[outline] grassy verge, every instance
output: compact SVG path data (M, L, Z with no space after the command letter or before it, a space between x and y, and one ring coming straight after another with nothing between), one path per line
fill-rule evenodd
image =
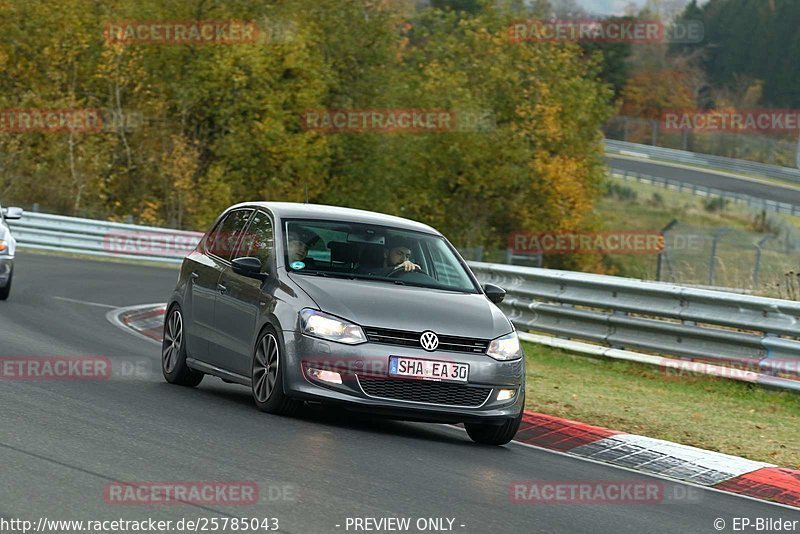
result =
M572 419L625 432L644 435L788 467L800 468L800 395L765 389L747 384L701 376L681 376L669 375L657 368L630 362L603 361L575 355L554 348L524 343L528 366L527 373L526 405L528 410Z
M673 231L673 235L684 235L683 248L671 249L669 269L665 268L665 277L675 276L676 281L686 283L707 284L712 237L715 232L725 229L725 237L720 240L716 253L714 282L718 286L749 289L758 294L781 297L787 272L796 271L797 255L786 250L778 239L770 236L777 231L777 225L800 227L800 217L770 214L768 220L761 220L757 214L742 205L734 204L723 205L688 193L668 190L655 186L612 178L609 182L616 192L600 198L595 209L595 215L604 230L659 230L675 218L680 222ZM637 278L653 279L656 273L657 255L627 255L619 254L607 257L609 273ZM767 237L762 253L760 274L757 285L753 279L756 256L756 242ZM692 247L685 246L687 236L692 236Z

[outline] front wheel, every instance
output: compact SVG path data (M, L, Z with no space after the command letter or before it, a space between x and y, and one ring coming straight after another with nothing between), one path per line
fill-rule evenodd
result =
M276 415L291 415L296 411L300 403L284 394L283 386L282 345L279 341L279 334L269 326L260 336L256 344L252 360L251 377L251 389L254 401L259 410Z
M512 440L516 434L522 421L522 416L523 412L521 411L518 417L509 419L504 423L500 425L495 425L480 423L465 423L466 430L471 439L477 443L489 445L502 445L506 444Z
M10 271L9 277L5 286L0 288L0 301L7 300L10 294L12 283L13 274L13 270Z
M162 343L162 373L167 382L188 387L196 387L202 381L204 374L189 368L186 362L187 354L183 319L180 307L176 305L169 312L166 317Z

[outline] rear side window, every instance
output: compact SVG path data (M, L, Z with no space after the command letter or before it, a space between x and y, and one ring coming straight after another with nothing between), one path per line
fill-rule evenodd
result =
M230 261L233 255L233 253L253 210L249 209L241 209L230 212L215 228L207 237L205 241L205 248L206 252L222 259Z

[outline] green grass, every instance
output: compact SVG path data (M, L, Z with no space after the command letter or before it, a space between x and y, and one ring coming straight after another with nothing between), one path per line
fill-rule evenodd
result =
M576 420L625 432L644 435L788 467L800 468L800 394L778 391L724 379L716 379L703 376L678 376L668 374L656 367L630 362L599 360L544 346L524 343L527 361L526 408L533 411Z

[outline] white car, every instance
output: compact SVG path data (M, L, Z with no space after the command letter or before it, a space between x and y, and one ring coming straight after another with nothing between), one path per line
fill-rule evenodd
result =
M16 242L7 223L7 220L21 219L23 213L23 209L16 207L4 208L0 207L0 300L6 300L10 293L12 282Z

